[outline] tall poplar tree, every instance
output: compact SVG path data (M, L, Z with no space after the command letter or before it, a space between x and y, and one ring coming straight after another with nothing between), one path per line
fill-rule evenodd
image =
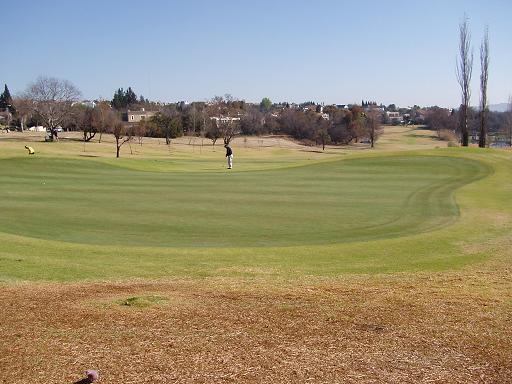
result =
M484 148L486 147L487 131L487 121L488 109L487 88L488 79L489 63L489 43L488 30L487 27L485 33L480 49L481 74L480 77L480 88L481 92L480 101L480 120L479 143L479 147Z
M461 142L462 146L468 146L469 142L468 117L471 93L470 88L470 84L472 75L473 55L471 48L470 37L471 39L468 22L468 18L465 16L463 21L459 26L459 56L457 62L457 79L461 89L461 100L459 128L461 136Z

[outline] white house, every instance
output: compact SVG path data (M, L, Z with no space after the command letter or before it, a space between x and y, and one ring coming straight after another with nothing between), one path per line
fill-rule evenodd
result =
M220 122L223 123L230 123L236 121L240 121L240 118L238 117L226 117L220 116L222 117L212 117L209 119L214 120L218 123Z
M391 123L401 122L402 118L399 113L400 112L395 112L387 111L386 114L388 118Z
M83 100L85 101L74 102L71 104L72 106L76 105L80 105L84 106L88 108L94 108L96 107L96 103L95 101Z
M30 127L29 126L28 131L37 132L46 132L46 128L42 126L32 126L34 127Z

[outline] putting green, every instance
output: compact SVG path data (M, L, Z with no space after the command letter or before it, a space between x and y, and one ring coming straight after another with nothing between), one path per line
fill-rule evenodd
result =
M458 217L458 207L452 195L456 189L487 174L490 170L480 162L464 158L418 155L394 155L332 161L291 168L245 172L160 172L140 171L87 159L21 158L0 160L0 232L27 237L82 244L158 247L267 247L343 243L390 238L433 230L452 222Z

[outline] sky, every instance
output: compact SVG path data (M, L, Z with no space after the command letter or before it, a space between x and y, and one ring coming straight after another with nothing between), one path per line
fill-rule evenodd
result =
M455 107L460 104L460 90L455 73L459 26L466 13L469 20L474 56L471 105L478 105L480 65L479 48L487 24L489 28L490 60L488 93L490 104L506 102L512 93L512 0L434 0L428 1L394 0L340 1L194 0L99 1L58 0L0 0L0 24L5 37L0 52L0 83L6 83L13 94L20 93L40 75L69 80L81 90L84 99L112 98L115 89L131 87L137 94L156 101L203 101L224 93L251 102L258 102L265 96L276 102L360 103L363 99L385 104Z

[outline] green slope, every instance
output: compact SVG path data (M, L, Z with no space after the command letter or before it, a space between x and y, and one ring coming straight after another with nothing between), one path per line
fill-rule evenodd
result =
M486 170L479 162L448 157L394 156L346 160L280 170L256 172L162 173L135 171L86 160L41 159L33 158L0 161L0 194L5 197L0 202L0 231L24 236L78 243L133 246L208 247L285 246L336 243L400 236L439 227L451 221L459 213L451 195L456 188L485 174Z
M0 192L3 198L0 204L0 280L84 280L139 278L278 275L283 276L320 275L452 269L493 256L484 248L472 248L473 244L500 240L510 232L510 155L504 152L453 149L394 154L384 153L339 161L323 162L299 167L247 172L145 172L126 168L122 162L115 166L92 160L19 158L0 160ZM495 215L500 215L500 225L494 223Z

